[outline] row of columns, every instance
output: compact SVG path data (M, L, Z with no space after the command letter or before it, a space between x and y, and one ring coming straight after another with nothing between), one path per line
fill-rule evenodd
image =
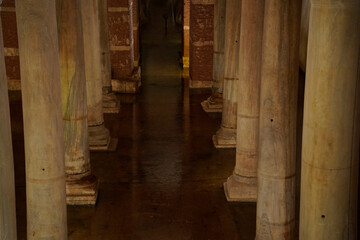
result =
M214 1L214 45L213 94L201 105L206 112L222 111L222 121L220 129L213 138L216 147L236 147L236 164L233 172L224 185L225 195L229 201L257 202L256 239L295 239L295 204L297 100L299 67L306 71L306 80L302 147L300 217L300 239L356 239L357 233L356 221L359 144L359 61L360 39L359 29L360 3L356 1L303 1L302 6L300 1L259 0L226 0L226 10L222 7L225 1ZM225 27L219 28L222 19L225 14ZM214 99L222 95L221 101Z
M90 156L89 150L108 151L116 147L117 140L111 139L109 131L104 125L103 108L103 95L112 95L109 85L102 85L110 82L109 47L104 44L106 37L101 36L100 18L105 15L100 13L106 6L99 4L106 1L90 0L42 0L38 1L26 0L16 0L16 15L22 83L22 92L26 171L27 239L67 239L67 222L66 205L95 205L98 193L98 180L91 172ZM0 233L1 239L16 239L15 193L9 105L2 30L0 24L0 67L1 71L0 82L1 99L0 106L2 110L0 132L0 193Z

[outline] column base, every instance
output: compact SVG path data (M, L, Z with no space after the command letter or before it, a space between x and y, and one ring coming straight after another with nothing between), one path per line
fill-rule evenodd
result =
M207 112L222 112L223 105L222 102L222 94L218 93L213 93L208 99L202 102L201 101L201 105L204 111Z
M82 174L68 175L66 181L66 201L68 205L95 205L97 200L99 183L97 178L89 172Z
M116 151L118 140L117 138L111 138L110 135L109 130L102 124L100 125L96 126L90 126L88 127L89 135L89 150L92 151L105 151L107 152Z
M112 90L115 92L122 93L136 93L139 89L141 86L141 67L137 67L139 68L136 68L132 76L127 78L117 79L112 79L111 82L112 86Z
M215 148L236 148L236 129L226 129L222 127L221 127L213 137L212 139L214 144Z
M120 111L120 101L113 92L108 92L110 93L103 94L103 112L106 113L119 113Z
M234 174L230 176L224 184L224 190L227 201L232 202L256 202L257 200L257 185L256 178L249 178L249 180L245 180L245 178L243 178Z
M200 81L192 80L190 76L189 83L189 88L211 88L212 86L212 81Z

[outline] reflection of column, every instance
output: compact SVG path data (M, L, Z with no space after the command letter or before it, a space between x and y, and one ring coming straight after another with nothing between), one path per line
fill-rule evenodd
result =
M226 0L215 0L214 9L214 27L213 58L213 70L212 91L212 95L206 100L201 103L202 107L205 112L221 112L223 107L222 102L223 83L224 77L224 69L225 63L224 58L225 36L225 26L226 4Z
M116 145L111 144L109 130L104 125L103 111L102 86L101 56L100 37L99 14L99 0L81 0L81 10L84 39L84 52L85 62L86 84L87 95L88 115L89 137L89 146L90 150L113 150Z
M108 13L109 33L110 51L112 75L112 90L116 92L127 93L136 93L141 85L141 80L140 78L141 72L140 68L134 66L134 49L133 26L133 14L132 10L133 6L133 1L108 0Z
M225 32L226 37L225 40L225 51L224 55L225 61L223 87L223 101L222 120L221 127L213 137L213 141L216 148L236 148L236 135L237 93L237 89L239 70L238 72L239 64L239 45L241 14L241 0L226 0L226 9Z
M25 146L26 176L27 230L27 239L67 239L67 225L64 156L64 149L63 128L61 106L61 94L57 28L55 0L16 0L17 22L19 41L20 64L21 68L24 133Z
M302 0L301 20L300 27L300 33L299 52L299 56L301 70L302 69L305 73L306 69L306 59L307 55L308 37L309 26L310 6L310 0Z
M213 50L213 31L214 21L213 23L214 15L214 2L211 0L191 0L190 5L190 64L189 68L190 84L190 88L209 88L212 86Z
M64 133L65 157L65 170L67 174L67 182L66 186L67 194L67 204L95 204L98 190L98 182L95 176L91 175L88 138L87 110L86 91L85 66L84 61L84 49L80 5L80 0L60 0L57 7L59 42L59 50L61 77L62 99L62 106Z
M183 68L189 68L189 55L190 33L190 0L183 0L183 45L183 56L182 60L183 64Z
M120 109L120 102L112 91L111 82L111 71L110 52L109 39L107 7L107 0L100 0L99 3L99 10L100 32L101 59L101 65L103 88L103 109L104 113L119 113Z
M271 239L294 239L295 221L295 185L296 163L296 135L297 93L299 53L298 43L301 1L289 0L265 0L263 43L261 75L259 145L258 179L257 219L256 240Z
M9 103L5 65L2 30L1 20L0 23L0 108L1 112L0 117L0 157L1 161L0 172L0 238L5 240L8 239L17 239L16 224L15 195L14 169L13 158L11 134L10 115Z
M360 5L359 1L311 0L311 6L306 81L304 103L304 118L302 155L300 219L300 239L357 239L357 206L359 158L359 124L360 120L359 111L359 84L360 80L359 69L359 61L360 35L359 29Z
M256 201L257 195L257 173L259 129L259 110L261 71L262 43L264 12L264 0L252 0L250 1L242 0L242 7L240 37L239 77L238 90L237 127L236 165L233 174L228 179L224 186L226 195L228 201Z

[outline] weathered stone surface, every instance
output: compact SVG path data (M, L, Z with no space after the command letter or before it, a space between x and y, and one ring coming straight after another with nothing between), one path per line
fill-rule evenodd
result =
M0 112L1 110L0 119L0 162L1 160L0 169L0 238L6 240L17 239L16 217L15 194L15 184L14 171L13 152L11 130L9 102L7 84L7 80L5 68L3 41L2 26L0 21Z
M57 35L56 5L55 0L16 0L17 23L19 38L19 47L22 81L22 93L26 172L26 195L27 217L27 239L67 239L67 220L65 182L64 149L63 128L61 105L62 106L61 93L58 34Z
M213 2L201 2L191 1L190 6L190 67L189 71L190 79L190 88L208 88L212 86L213 54L213 44L214 12L214 7Z
M359 21L360 1L348 1L312 0L311 4L306 73L306 80L304 102L303 136L301 170L300 219L300 225L299 236L301 240L310 239L359 239L357 219L358 192L359 155L360 91L359 56L360 42Z
M263 36L260 101L259 149L258 174L258 187L256 240L271 239L295 239L295 185L296 163L296 136L297 102L299 63L299 35L301 2L290 0L265 0Z

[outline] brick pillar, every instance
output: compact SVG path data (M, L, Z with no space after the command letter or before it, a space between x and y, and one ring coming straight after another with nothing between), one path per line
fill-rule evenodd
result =
M133 27L132 4L132 0L108 0L108 15L109 31L110 51L112 78L112 85L113 91L125 93L136 93L141 84L139 68L134 68L134 46Z
M214 11L214 0L191 0L190 5L190 67L189 71L190 77L190 88L212 88L213 57L213 43Z
M139 29L139 0L131 0L133 1L132 8L132 17L133 25L132 23L133 29L133 38L134 56L134 68L140 67L139 66L140 56Z
M4 0L0 8L1 12L1 19L3 27L4 49L6 70L8 82L8 86L9 90L21 90L20 77L20 68L18 46L18 39L16 21L15 4L15 0Z

